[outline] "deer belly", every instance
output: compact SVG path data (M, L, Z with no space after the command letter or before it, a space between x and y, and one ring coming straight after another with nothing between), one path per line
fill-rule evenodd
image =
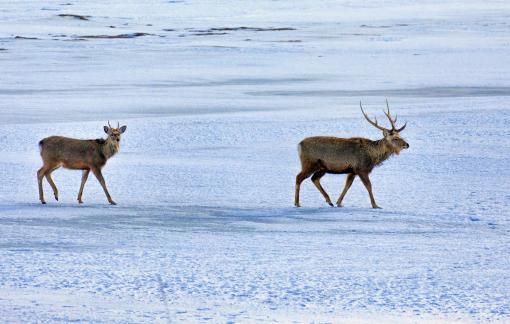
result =
M339 166L330 170L328 170L328 173L339 174L354 173L354 172L353 168L349 165L341 165L343 166Z
M342 164L340 165L336 165L330 166L327 170L328 173L337 174L343 174L352 173L354 172L352 166L348 164Z
M88 164L83 161L63 161L63 167L69 169L79 170L88 169L90 168Z

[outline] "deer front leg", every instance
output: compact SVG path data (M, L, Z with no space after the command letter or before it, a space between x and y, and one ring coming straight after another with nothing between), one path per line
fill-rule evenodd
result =
M342 192L337 201L337 205L338 207L342 207L342 202L347 192L350 188L356 176L355 174L351 173L349 174L348 174L346 179L344 188Z
M370 180L368 176L368 174L359 174L359 176L361 180L365 186L369 194L369 195L371 202L372 208L377 209L381 208L376 204L372 191L372 188Z
M90 170L86 169L88 170L83 170L82 174L82 178L80 187L77 200L80 204L83 203L82 198L82 197L84 186L88 178L88 177Z
M104 178L100 169L94 168L92 171L98 180L102 187L104 191L106 196L109 203L113 205L117 205L116 204L112 199L107 189L106 184Z
M313 175L311 180L323 196L328 204L333 207L333 203L331 201L329 196L326 192L322 186L320 182L320 178L322 178L325 174L326 172L321 170L317 172Z

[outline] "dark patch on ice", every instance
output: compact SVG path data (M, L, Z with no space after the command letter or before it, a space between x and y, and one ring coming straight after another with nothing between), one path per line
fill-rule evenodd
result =
M271 27L267 28L253 27L248 27L243 26L239 27L217 27L205 29L186 28L186 30L190 31L192 36L197 36L220 35L225 35L229 32L244 31L260 32L275 31L287 31L296 30L295 28L287 27Z
M156 36L155 34L151 34L142 32L134 32L136 33L132 33L113 35L90 35L78 36L78 38L93 39L116 39L133 38L145 36Z
M80 20L90 20L88 19L92 16L81 15L75 14L60 14L57 16L61 17L65 17L72 18Z
M43 11L58 11L61 9L51 8L44 8L44 7L40 9Z
M220 35L226 35L229 33L223 32L209 32L205 33L194 33L189 35L196 36L203 36Z
M301 40L277 40L279 41L275 41L273 42L288 43L300 43L303 41Z
M0 51L7 51L7 49L5 48L0 48Z
M256 96L269 96L324 97L352 97L375 96L417 97L444 98L467 97L485 97L510 96L510 87L426 87L422 88L402 89L370 90L305 90L301 91L295 90L281 90L259 91L254 91L246 92L246 94Z
M241 26L243 27L227 27L215 28L211 28L205 31L253 31L257 32L272 31L289 31L296 30L295 28L289 27L271 27L267 28L251 27L247 27Z
M31 37L19 36L15 36L14 39L30 40L39 40L39 38L35 37Z
M315 80L311 78L236 78L232 79L221 80L199 81L194 82L192 81L187 82L175 81L160 82L156 83L136 84L131 84L134 86L156 88L168 88L191 87L209 87L220 86L253 85L283 84L291 83L304 82L309 82Z
M173 31L177 31L175 29L167 28L161 30L165 31L170 32Z
M370 36L375 37L382 36L381 34L369 33L341 33L338 35L345 36Z
M408 24L400 23L402 24L386 25L371 25L363 24L359 26L362 28L387 28L398 27L402 27L409 26L409 24Z
M363 24L359 26L362 28L390 28L393 26L391 25L367 25Z
M59 5L63 6L65 6L74 5L72 3L63 3Z

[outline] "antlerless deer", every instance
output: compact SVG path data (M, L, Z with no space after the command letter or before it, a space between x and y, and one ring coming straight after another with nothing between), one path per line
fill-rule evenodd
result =
M58 190L51 177L51 173L62 166L68 169L83 170L82 179L77 200L82 204L82 193L90 171L92 171L100 183L110 204L115 205L107 189L101 170L109 159L118 152L121 135L126 130L127 126L112 128L108 121L108 126L104 126L104 130L108 135L107 139L84 140L55 136L47 137L39 142L40 149L43 165L37 173L39 192L39 198L42 204L45 204L43 189L42 184L43 177L47 177L46 178L53 190L55 198L58 201Z
M341 207L342 201L357 175L358 175L368 191L372 207L379 208L375 201L369 176L372 169L380 164L394 154L399 154L401 150L409 148L409 144L401 138L399 133L405 128L406 124L399 129L395 125L397 118L391 118L388 102L386 100L387 110L385 114L391 124L391 130L378 125L376 118L373 122L364 111L360 103L360 108L365 118L369 123L383 132L383 138L375 141L364 138L343 138L319 136L306 138L297 145L302 168L301 172L296 177L295 200L295 206L300 207L299 199L300 185L307 178L312 176L311 180L324 197L329 206L333 206L330 198L321 185L320 180L326 173L337 174L347 174L345 186L337 202L337 206Z

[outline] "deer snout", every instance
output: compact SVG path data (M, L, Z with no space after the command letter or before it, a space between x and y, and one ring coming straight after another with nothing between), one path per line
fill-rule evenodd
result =
M403 147L404 149L408 149L410 147L408 143L406 142L405 142Z

